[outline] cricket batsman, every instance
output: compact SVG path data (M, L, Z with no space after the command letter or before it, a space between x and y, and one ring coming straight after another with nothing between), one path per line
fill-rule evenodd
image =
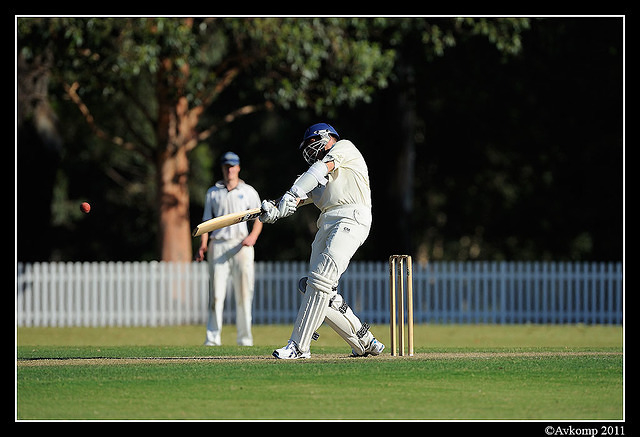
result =
M262 223L273 223L294 213L300 201L310 198L321 212L317 222L318 230L312 245L308 275L304 293L291 336L286 346L274 351L273 356L279 359L297 359L310 357L310 341L324 320L350 345L354 356L379 355L385 346L375 338L369 330L369 325L361 322L337 291L340 276L345 272L352 257L368 236L372 222L370 185L367 165L361 153L350 140L342 139L331 125L319 122L306 129L299 149L310 168L297 178L292 186L281 198L278 203L264 200L261 206L263 211L259 218Z

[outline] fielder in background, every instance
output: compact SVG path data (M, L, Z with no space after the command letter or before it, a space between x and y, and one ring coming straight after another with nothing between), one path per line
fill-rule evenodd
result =
M230 280L233 287L236 305L237 344L244 346L253 346L253 341L251 329L252 319L252 304L254 292L254 246L262 229L262 223L255 220L250 232L246 222L240 223L201 235L201 243L196 260L201 262L207 256L210 277L209 286L209 303L205 345L216 346L221 344L221 333L223 322L223 309L228 285ZM228 152L223 155L221 163L223 179L207 190L202 220L206 221L215 217L252 208L260 207L260 199L256 190L239 178L240 162L238 155L232 152Z
M318 230L312 245L308 275L302 300L291 336L286 346L274 351L272 355L279 359L310 358L310 341L324 320L350 345L354 356L379 355L385 347L369 332L369 325L360 321L338 292L337 288L341 275L345 272L352 257L368 236L371 225L371 195L367 165L361 153L350 140L341 139L335 129L326 123L317 123L308 128L299 147L310 168L297 178L291 188L282 196L277 205L271 201L262 201L263 212L258 219L264 223L273 223L277 220L291 215L296 211L299 201L310 198L321 212L317 222Z

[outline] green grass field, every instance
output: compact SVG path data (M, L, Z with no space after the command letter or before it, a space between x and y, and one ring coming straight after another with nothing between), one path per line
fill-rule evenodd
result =
M349 358L350 350L327 326L320 327L320 340L313 343L311 360L282 361L271 358L272 350L286 343L291 326L254 326L255 347L235 347L235 328L231 325L223 330L223 341L229 346L203 347L204 326L140 328L17 328L16 420L439 420L585 420L616 421L624 419L623 328L602 326L473 325L415 325L416 357L390 357L387 350L380 357ZM374 326L371 331L388 345L388 326Z

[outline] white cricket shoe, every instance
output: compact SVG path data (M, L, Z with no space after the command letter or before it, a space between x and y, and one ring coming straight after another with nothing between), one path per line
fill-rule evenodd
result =
M279 349L274 350L272 354L275 358L280 359L293 359L310 358L311 355L309 351L304 353L300 352L297 346L293 341L289 340L286 346Z
M365 350L365 352L361 355L356 354L352 348L352 352L353 356L365 356L372 355L376 356L380 354L384 350L385 346L384 344L380 342L374 337L369 344Z

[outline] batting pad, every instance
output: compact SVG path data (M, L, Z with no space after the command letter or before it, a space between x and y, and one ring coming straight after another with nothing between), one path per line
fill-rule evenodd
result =
M296 344L299 350L303 353L309 351L312 336L323 322L328 309L331 296L327 293L319 290L310 284L307 284L307 288L302 300L297 316L291 338Z
M339 293L333 299L327 312L325 322L349 344L356 355L363 355L366 347L370 342L372 338L372 334L368 330L368 325L361 322Z

